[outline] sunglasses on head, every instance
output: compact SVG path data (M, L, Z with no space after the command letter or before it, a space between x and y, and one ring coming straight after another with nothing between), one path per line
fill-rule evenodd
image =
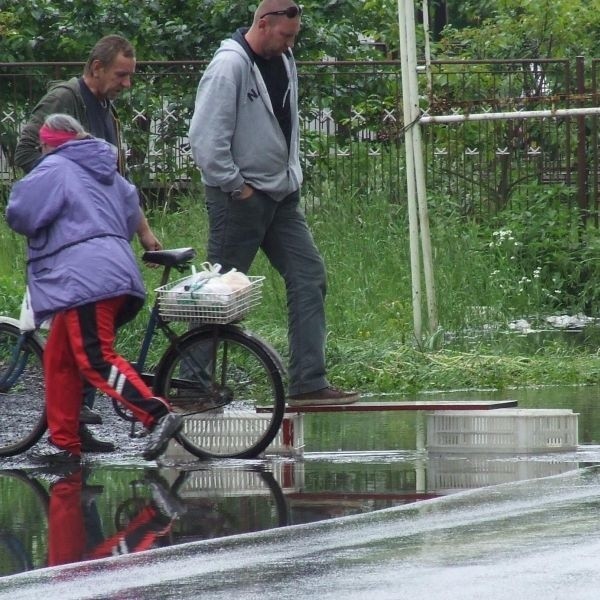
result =
M285 16L291 19L295 18L302 14L302 7L300 6L293 5L285 9L268 12L263 14L260 18L263 18L270 15L277 16Z

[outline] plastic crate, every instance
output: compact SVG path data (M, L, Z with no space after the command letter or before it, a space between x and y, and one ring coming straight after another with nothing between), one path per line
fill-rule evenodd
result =
M250 412L246 415L229 416L201 414L185 419L183 432L191 441L210 438L212 447L223 453L234 453L239 450L244 449L254 440L257 429L264 430L269 419L269 415L257 414ZM264 454L275 454L301 456L304 448L303 415L286 415L274 440L265 450ZM172 442L167 451L166 456L170 458L178 458L189 455L179 444Z
M259 305L261 298L262 284L264 276L249 276L250 285L230 293L214 293L202 291L194 292L186 288L186 283L193 280L190 276L169 283L156 289L159 306L159 313L164 320L169 321L213 323L221 324L228 323L243 318L253 306Z
M520 460L509 456L505 453L497 455L469 453L461 456L457 454L429 456L427 463L427 490L443 493L465 489L473 489L488 486L557 475L578 469L578 462L556 460L552 461L532 460Z
M512 409L508 408L488 411L440 411L429 413L427 420L427 448L429 452L439 453L456 452L525 453L538 453L572 451L577 448L578 438L578 415L569 409Z
M203 498L241 497L256 496L271 496L275 493L265 475L272 475L282 492L290 493L299 491L303 484L303 463L296 461L273 460L263 465L265 469L256 470L242 466L225 465L221 467L215 464L206 467L199 463L193 463L190 469L185 471L185 477L183 485L179 484L176 495L185 501ZM183 472L179 469L168 469L162 474L171 485L177 481Z

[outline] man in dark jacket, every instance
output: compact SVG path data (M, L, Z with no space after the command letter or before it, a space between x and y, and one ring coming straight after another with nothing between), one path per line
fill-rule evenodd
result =
M28 174L40 159L39 131L47 116L54 113L68 114L80 122L84 129L95 137L106 140L117 149L119 173L125 174L125 163L118 117L112 102L122 91L131 88L131 78L135 71L136 62L134 48L128 40L118 35L109 35L100 39L91 51L81 77L74 77L69 80L52 83L48 92L34 108L29 121L23 128L15 152L15 163ZM84 450L88 452L114 452L114 445L110 442L95 438L90 430L83 424L80 433ZM143 214L137 232L141 244L145 250L159 250L161 246ZM101 416L92 410L94 399L94 389L87 389L80 422L91 424L101 424Z

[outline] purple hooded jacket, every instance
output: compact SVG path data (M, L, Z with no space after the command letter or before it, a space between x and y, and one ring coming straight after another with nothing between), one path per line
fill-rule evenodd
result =
M28 237L28 282L36 324L40 324L54 313L70 308L122 295L132 295L132 314L139 310L145 297L144 283L130 243L140 222L141 212L136 188L117 172L117 163L113 148L103 140L92 138L65 143L44 157L30 173L15 184L11 192L6 212L7 222L12 229Z

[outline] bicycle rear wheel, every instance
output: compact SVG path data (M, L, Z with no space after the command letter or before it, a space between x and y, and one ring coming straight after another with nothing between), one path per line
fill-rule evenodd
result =
M0 321L0 413L2 424L0 428L0 456L12 456L24 452L35 444L47 429L46 418L43 367L43 345L34 333L21 334L17 324L10 322Z
M284 387L280 370L271 355L257 339L238 328L225 326L190 332L169 348L157 370L154 392L169 399L176 411L187 413L178 440L185 449L196 456L203 458L225 457L248 458L255 457L265 450L277 434L282 423L285 407ZM205 408L214 405L220 406L211 410Z

